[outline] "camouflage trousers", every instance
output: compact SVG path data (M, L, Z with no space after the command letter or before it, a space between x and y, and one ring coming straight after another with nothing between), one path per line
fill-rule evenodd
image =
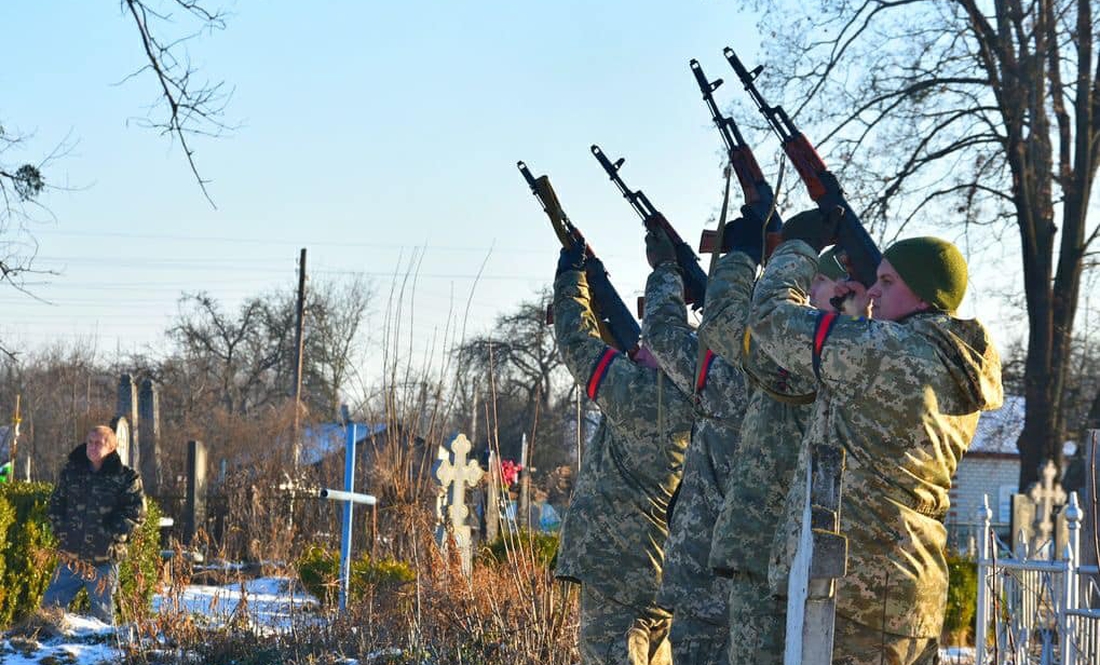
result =
M620 603L600 593L587 584L582 584L580 603L580 649L582 665L671 665L671 646L669 641L670 613L655 606L640 610Z
M766 578L746 573L735 573L732 579L729 608L730 612L729 639L729 665L778 665L782 664L785 642L786 600L774 596L771 592Z
M729 629L727 625L713 623L686 613L678 612L673 615L670 633L673 663L677 665L726 665L728 658Z
M833 660L832 665L936 665L940 662L938 638L918 638L884 633L880 630L864 626L837 615L835 622Z

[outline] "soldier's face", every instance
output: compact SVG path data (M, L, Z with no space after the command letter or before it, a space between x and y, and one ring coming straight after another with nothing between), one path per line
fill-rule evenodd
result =
M813 278L810 285L809 300L811 306L817 309L825 311L832 311L833 307L830 303L830 299L834 296L837 282L821 273L816 273Z
M109 439L105 434L94 431L88 434L86 442L86 454L93 467L98 469L108 455L113 452L115 448L111 444Z
M877 272L877 281L868 292L872 305L872 317L879 320L896 321L916 312L928 309L930 305L914 294L886 259L882 259Z

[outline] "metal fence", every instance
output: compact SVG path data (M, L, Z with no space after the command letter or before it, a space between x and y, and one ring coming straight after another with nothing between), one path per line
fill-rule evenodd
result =
M977 665L1097 665L1100 661L1100 608L1087 607L1088 585L1095 583L1087 576L1097 574L1097 566L1080 566L1080 542L1081 512L1075 492L1064 507L1070 540L1062 552L1055 552L1053 542L1047 542L1030 552L1025 544L1015 553L993 532L987 496L979 515L981 525L979 542L976 659Z

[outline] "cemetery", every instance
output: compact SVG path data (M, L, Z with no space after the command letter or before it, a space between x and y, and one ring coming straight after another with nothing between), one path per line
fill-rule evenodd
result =
M0 132L0 665L1100 665L1100 217L1091 197L1100 163L1100 0L608 2L236 2L232 0L5 2L0 14L4 60Z

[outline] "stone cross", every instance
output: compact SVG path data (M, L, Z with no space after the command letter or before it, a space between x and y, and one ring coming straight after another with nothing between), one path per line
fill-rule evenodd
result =
M1064 504L1067 497L1061 486L1055 481L1058 471L1053 461L1048 460L1040 471L1041 480L1030 488L1028 495L1036 505L1035 520L1035 531L1038 542L1044 542L1049 540L1054 528L1054 523L1051 518L1055 507Z
M470 441L462 434L458 434L450 441L441 446L432 468L432 474L440 487L440 498L438 504L436 538L441 547L445 549L448 538L452 536L459 553L463 571L469 576L472 572L472 543L471 530L467 522L469 511L465 499L466 488L475 486L481 478L483 471L477 462L467 457L472 447Z

